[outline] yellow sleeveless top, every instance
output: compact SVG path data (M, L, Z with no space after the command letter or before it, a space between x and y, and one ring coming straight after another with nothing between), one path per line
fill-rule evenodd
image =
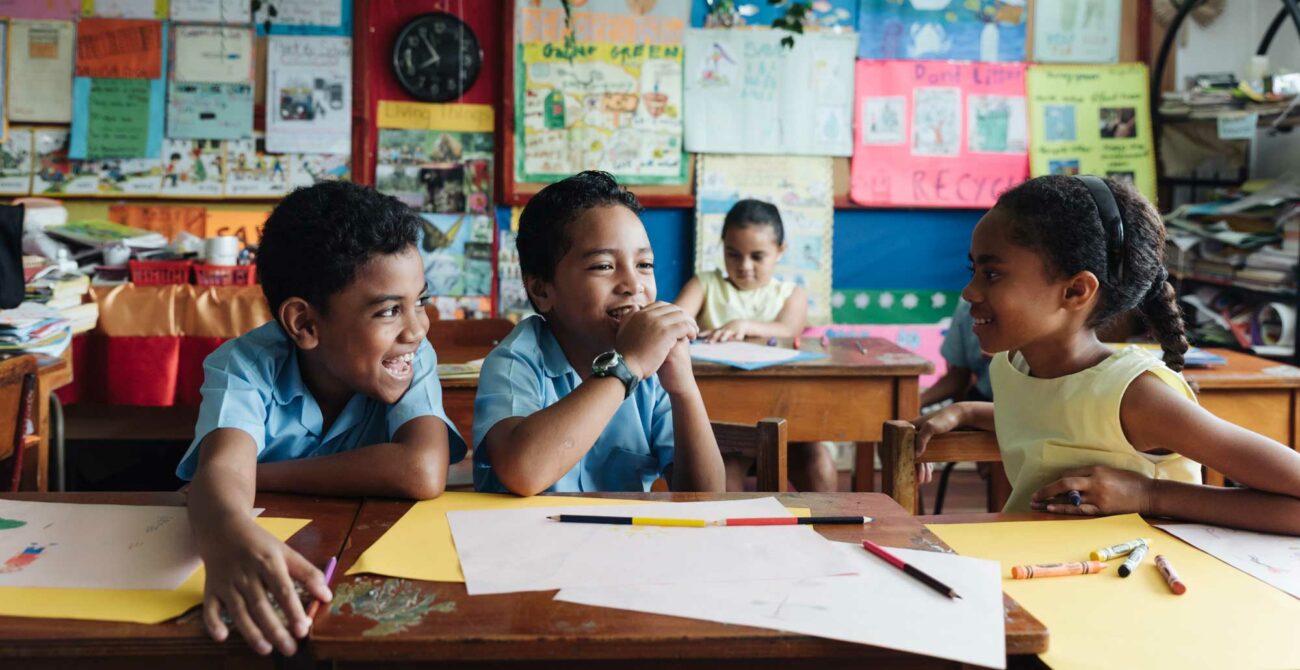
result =
M710 330L720 327L733 320L740 319L767 322L775 321L796 286L793 282L781 281L774 278L764 287L741 291L725 277L721 268L697 275L703 288L704 300L698 323L701 329Z
M1028 512L1033 493L1058 478L1060 471L1098 464L1139 473L1154 478L1193 483L1201 483L1201 465L1179 454L1151 455L1140 452L1127 441L1120 421L1120 404L1131 381L1148 371L1195 402L1195 395L1185 380L1150 353L1130 345L1092 368L1058 378L1046 379L1031 377L1026 361L1018 352L1011 358L1006 351L995 355L989 367L994 395L995 427L1005 471L1014 488L1003 512Z

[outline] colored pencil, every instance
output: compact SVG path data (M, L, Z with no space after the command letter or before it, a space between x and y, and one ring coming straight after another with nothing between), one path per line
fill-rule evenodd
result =
M324 571L324 577L327 588L332 580L333 574L337 564L337 557L331 557ZM321 603L320 599L313 599L307 612L307 616L309 620L314 619Z
M866 550L881 558L891 565L895 567L934 590L951 598L962 598L954 590L941 582L895 556L869 540L863 540L863 545Z
M866 355L867 351L860 340L855 340L855 345L857 349L862 355Z
M869 523L874 519L866 516L782 517L732 518L717 520L677 519L588 515L554 515L547 518L556 521L570 523L591 523L598 524L685 527L758 526L834 524L841 525L852 524L859 525Z

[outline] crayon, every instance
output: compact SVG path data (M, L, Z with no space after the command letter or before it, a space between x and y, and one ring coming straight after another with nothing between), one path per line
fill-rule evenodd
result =
M1167 583L1171 590L1176 595L1181 595L1185 593L1187 588L1167 559L1162 555L1155 556L1155 565Z
M1144 542L1129 552L1128 558L1121 564L1118 570L1120 577L1126 577L1133 573L1149 551L1149 546Z
M1080 492L1076 490L1070 490L1067 494L1070 504L1076 507L1080 506L1082 503L1082 498Z
M1151 541L1146 538L1138 538L1126 542L1095 550L1090 553L1090 559L1098 561L1108 561L1118 557L1126 555L1133 551L1139 544L1147 544Z
M776 346L778 342L778 338L774 337L771 337L767 342L767 346Z
M797 336L792 339L792 345L793 349L798 350L801 348L800 337Z
M1106 568L1108 564L1098 561L1080 561L1078 562L1016 566L1011 569L1012 578L1016 580L1049 577L1081 575L1098 573Z

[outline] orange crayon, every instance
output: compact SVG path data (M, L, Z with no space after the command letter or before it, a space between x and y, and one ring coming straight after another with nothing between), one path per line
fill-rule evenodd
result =
M1185 593L1187 588L1166 558L1162 554L1155 557L1155 565L1167 583L1171 590L1176 595L1181 595Z
M1094 574L1106 569L1107 564L1099 561L1080 561L1076 562L1033 565L1015 566L1011 569L1012 578L1016 580L1037 578Z

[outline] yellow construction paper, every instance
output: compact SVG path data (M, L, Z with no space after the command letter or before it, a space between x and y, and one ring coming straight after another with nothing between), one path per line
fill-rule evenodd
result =
M1050 647L1040 658L1054 669L1112 667L1153 669L1222 668L1300 668L1300 601L1150 526L1136 514L1087 520L964 524L932 524L927 527L960 554L1002 562L1004 591L1046 625L1050 633ZM1121 579L1117 571L1122 559L1110 561L1106 570L1095 575L1012 581L1009 576L1012 565L1087 560L1092 550L1140 537L1153 539L1150 554L1132 575ZM1189 589L1183 596L1174 595L1154 566L1155 555L1165 555Z
M489 104L448 104L426 103L380 100L378 110L377 128L386 128L472 132L494 132L494 108Z
M436 499L418 502L370 547L366 549L346 574L370 573L403 578L447 582L464 582L446 513L450 511L518 509L570 506L601 506L645 503L650 501L577 497L546 496L522 498L510 495L478 493L448 492ZM790 508L794 516L809 516L808 508Z
M25 588L12 587L0 588L0 615L42 618L58 618L155 624L177 617L201 603L206 571L201 567L179 587L173 590L123 590L101 589ZM286 540L311 522L308 519L272 518L256 518L255 522L280 540Z

